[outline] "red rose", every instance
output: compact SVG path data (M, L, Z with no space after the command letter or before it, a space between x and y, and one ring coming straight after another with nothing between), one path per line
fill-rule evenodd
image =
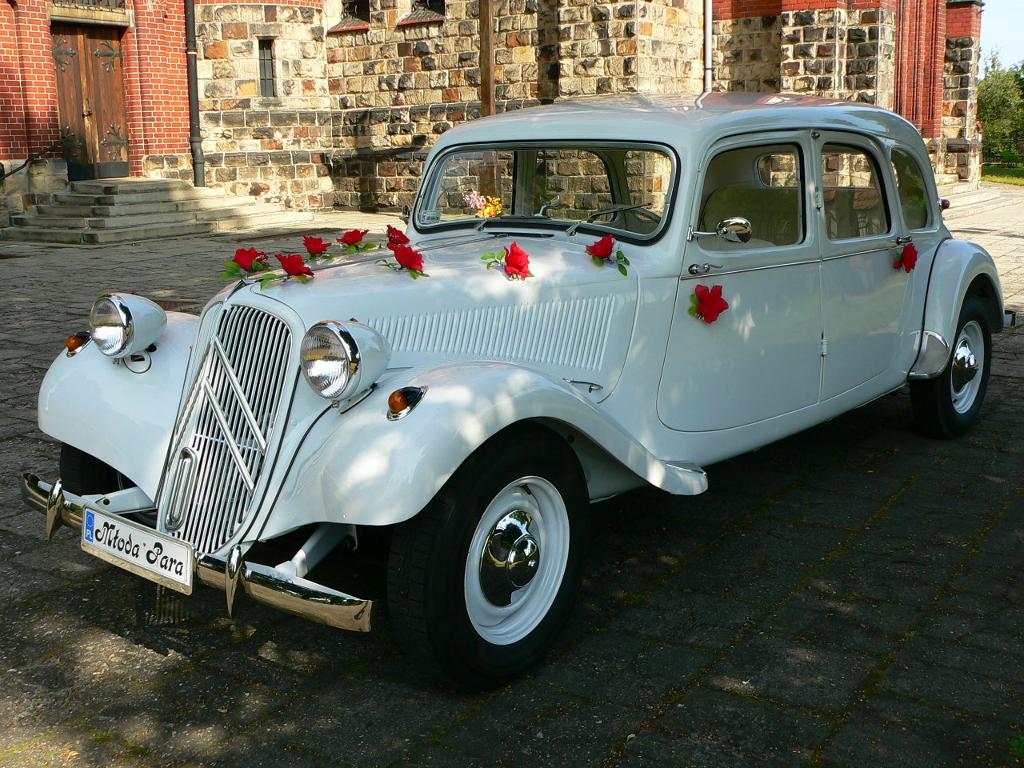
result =
M897 262L897 270L901 265L907 274L914 269L918 260L918 252L914 243L908 243L904 248L900 258Z
M391 225L387 225L387 241L389 245L396 244L406 245L410 243L410 239L399 229Z
M514 240L510 247L505 247L505 274L515 277L523 278L532 277L532 274L529 269L529 254L519 246Z
M391 249L394 253L397 261L401 266L412 271L423 272L423 258L420 252L407 245L406 244L392 244Z
M287 274L293 276L313 276L313 272L305 262L301 254L290 254L288 255L276 254L275 258L281 263L282 267Z
M264 263L267 257L266 254L254 248L241 248L236 251L233 261L236 264L243 270L247 272L252 272L256 263Z
M303 238L304 246L311 257L317 257L328 251L330 247L330 243L319 237L305 236Z
M586 248L587 253L594 258L605 259L610 259L613 253L615 245L615 239L610 235L606 235Z
M342 237L337 241L347 246L351 246L360 244L365 236L368 232L368 230L362 230L354 229L345 232Z
M728 309L729 305L722 297L722 286L718 285L709 288L703 285L697 285L695 291L697 300L696 313L705 323L710 324L716 321L721 313Z

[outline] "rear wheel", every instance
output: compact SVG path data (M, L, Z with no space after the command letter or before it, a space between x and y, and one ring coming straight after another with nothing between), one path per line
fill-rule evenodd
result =
M980 298L973 296L966 299L961 310L951 357L944 371L935 379L911 382L911 396L915 419L924 431L936 437L950 438L965 434L976 422L984 400L990 372L991 350L991 334L988 318L990 314Z
M498 686L534 665L553 643L574 602L581 575L588 499L581 469L573 451L553 432L533 425L511 428L474 454L420 514L397 528L391 542L388 573L389 614L399 639L413 656L444 678L462 688L477 689Z

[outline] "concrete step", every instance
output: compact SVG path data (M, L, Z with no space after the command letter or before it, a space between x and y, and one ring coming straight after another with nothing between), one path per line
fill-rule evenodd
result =
M947 184L938 186L938 193L940 198L948 198L955 195L977 191L979 188L978 184L973 184L969 182L956 182L958 183Z
M942 187L955 184L960 183L960 177L956 174L937 174L935 177L936 183L940 188L940 192Z
M29 227L9 227L0 229L0 239L8 241L27 242L39 242L73 244L81 244L84 230L66 229L44 229Z
M208 234L214 230L210 223L185 222L176 224L116 229L88 230L84 229L54 229L31 227L11 227L0 229L0 239L9 241L63 243L68 244L107 244Z
M149 214L108 217L65 217L32 215L12 217L12 223L16 226L27 226L37 228L103 229L121 228L190 222L194 222L195 218L192 212L171 211Z
M86 244L104 244L140 241L161 238L167 238L206 234L213 231L212 225L208 223L199 223L191 221L175 224L164 224L139 227L105 229L99 230L88 230L82 233L82 241Z
M947 224L973 215L986 213L1016 204L1017 200L1011 197L1004 197L996 195L994 198L985 199L981 201L959 207L953 204L950 209L944 212L943 219Z
M180 180L125 178L118 179L108 179L77 181L71 183L71 189L75 192L89 194L107 195L125 193L141 193L165 191L176 191L193 189L192 185Z
M282 203L260 203L255 205L243 205L235 207L227 207L208 209L201 209L193 212L198 221L229 221L261 218L289 213Z
M283 212L226 217L214 222L218 232L235 232L246 231L258 228L262 229L269 227L284 229L293 228L297 229L305 227L314 220L313 214L306 212L287 211Z
M115 205L89 205L66 203L61 203L54 205L36 205L36 212L41 215L52 216L78 216L82 217L103 216L115 217L159 213L173 213L179 211L213 211L229 209L246 209L256 205L256 200L252 198L217 197L188 200L139 203L119 203ZM275 210L282 208L281 204L265 204L275 206Z
M968 192L964 192L946 197L950 202L951 208L961 208L998 199L1000 198L1000 194L994 191L985 189L979 189Z
M182 189L165 189L146 192L109 194L80 192L60 193L54 196L57 202L78 205L112 205L144 203L174 202L192 200L220 198L224 198L224 191L205 189L197 190L190 187Z

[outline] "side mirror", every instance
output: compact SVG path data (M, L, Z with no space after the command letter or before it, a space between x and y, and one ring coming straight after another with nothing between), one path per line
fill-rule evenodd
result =
M404 205L400 217L404 223L408 224L410 216L410 208L408 205Z
M736 243L746 243L750 241L752 236L752 226L748 219L740 217L731 217L720 221L715 232L697 231L691 227L687 239L689 241L705 237L717 236L725 242Z
M716 232L719 238L727 242L734 243L746 243L750 241L752 236L752 228L751 223L747 219L740 217L732 217L723 220L718 224Z

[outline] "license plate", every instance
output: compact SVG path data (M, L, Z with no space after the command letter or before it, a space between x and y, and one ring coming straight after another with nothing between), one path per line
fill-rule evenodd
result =
M85 551L133 573L183 593L192 594L194 556L192 547L186 543L156 532L151 529L114 515L86 508L82 527L81 548Z

